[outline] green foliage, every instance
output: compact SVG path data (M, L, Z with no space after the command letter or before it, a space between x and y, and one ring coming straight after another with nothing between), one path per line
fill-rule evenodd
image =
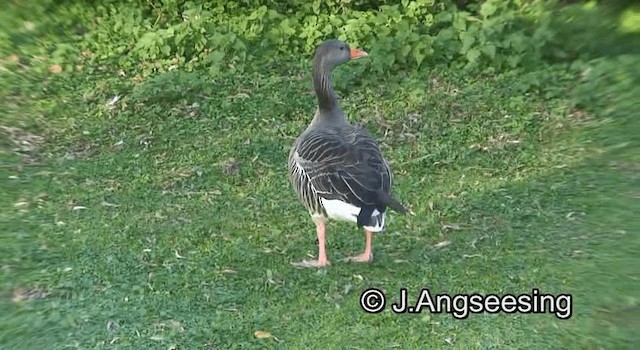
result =
M536 65L542 62L545 47L554 39L555 33L550 24L550 13L542 0L524 2L519 0L474 2L461 9L450 1L421 0L383 1L295 1L273 5L267 0L198 2L192 1L107 1L96 5L88 4L58 5L57 11L64 14L63 18L78 18L86 32L78 41L83 50L92 52L92 59L111 62L128 71L141 71L145 74L155 71L168 71L179 67L189 70L203 65L213 74L223 70L239 71L273 62L308 60L317 44L328 38L338 38L371 52L370 60L363 61L364 69L379 72L393 72L441 64L464 69L498 70Z

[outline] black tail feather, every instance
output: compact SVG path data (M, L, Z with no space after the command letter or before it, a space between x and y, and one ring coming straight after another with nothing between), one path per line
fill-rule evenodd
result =
M357 217L357 223L358 227L362 227L366 225L370 225L370 222L372 218L371 215L372 215L375 208L371 206L364 206Z
M404 214L408 212L408 211L400 202L393 198L390 194L382 193L381 192L381 197L384 204L392 208L396 211L402 214Z
M395 199L394 198L390 198L391 200L388 204L389 206L398 212L402 214L408 213L407 212L408 210L399 202Z

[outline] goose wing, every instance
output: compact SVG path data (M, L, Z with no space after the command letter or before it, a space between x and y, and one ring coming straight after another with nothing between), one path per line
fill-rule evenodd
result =
M335 129L310 130L301 140L296 150L296 164L303 170L314 190L321 197L327 199L337 199L360 208L368 207L372 210L377 209L382 212L386 207L392 182L390 169L381 152L378 144L363 128Z

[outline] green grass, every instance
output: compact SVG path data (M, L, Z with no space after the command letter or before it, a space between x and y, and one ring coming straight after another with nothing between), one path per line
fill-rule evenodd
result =
M288 263L316 253L314 227L286 180L286 156L291 142L310 120L315 106L307 67L289 74L249 73L211 78L198 72L161 74L137 84L108 70L56 75L13 69L2 73L0 123L47 137L27 154L14 151L13 142L21 137L2 134L0 210L0 344L7 349L125 348L152 349L301 348L562 348L631 349L640 342L640 275L638 271L640 173L638 95L640 56L632 54L585 62L580 73L558 64L544 71L506 73L495 76L472 76L441 70L416 73L411 78L381 83L361 75L342 78L340 95L351 120L363 122L378 139L394 170L397 196L415 212L415 217L390 214L387 232L374 238L375 261L370 265L343 264L339 259L363 249L364 235L354 226L335 222L329 226L327 248L333 266L319 270L296 269ZM479 314L460 321L447 314L396 315L388 311L370 316L358 307L359 294L372 285L393 294L402 286L415 294L420 287L436 293L525 293L536 287L547 293L571 293L573 297L573 318L563 321L550 314ZM276 339L255 339L254 331L270 332ZM106 105L116 94L122 98L111 107ZM532 76L541 82L532 88ZM339 68L343 76L350 66Z

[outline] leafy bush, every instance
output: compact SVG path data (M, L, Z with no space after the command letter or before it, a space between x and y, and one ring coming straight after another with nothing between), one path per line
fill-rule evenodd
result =
M452 1L421 0L379 1L351 0L297 0L275 3L265 0L219 0L204 2L172 0L161 1L139 0L111 1L68 4L53 1L61 18L81 18L80 23L86 27L80 41L81 50L92 53L92 59L117 63L118 68L146 73L182 68L188 70L198 67L207 67L213 75L221 70L232 71L258 67L274 60L308 60L315 46L324 39L338 38L371 52L363 67L379 72L393 72L433 65L444 64L460 68L498 70L540 63L546 45L554 38L554 32L549 24L549 12L544 10L545 1L500 0L468 1L461 9Z

